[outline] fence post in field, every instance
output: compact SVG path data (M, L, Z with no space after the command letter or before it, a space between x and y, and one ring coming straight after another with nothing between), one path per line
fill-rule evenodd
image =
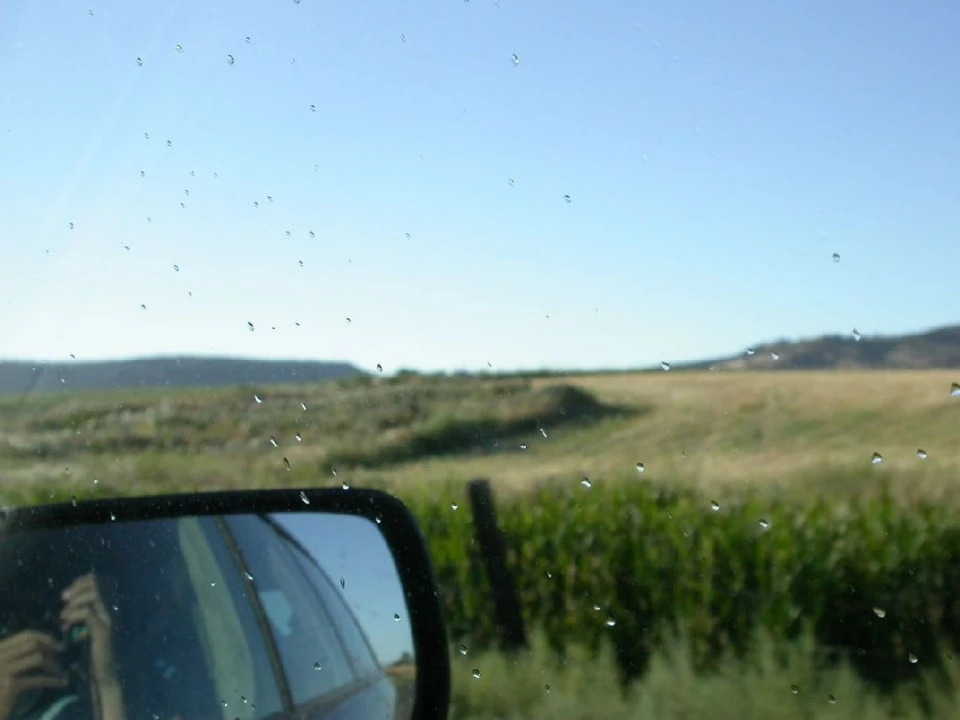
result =
M492 490L488 481L483 479L475 479L468 484L468 493L476 537L485 564L497 621L500 628L503 649L508 651L520 649L526 646L526 638L520 603L514 580L507 567L505 542L497 522Z

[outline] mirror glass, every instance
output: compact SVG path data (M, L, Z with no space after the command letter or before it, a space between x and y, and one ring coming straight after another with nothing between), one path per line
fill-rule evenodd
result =
M298 714L304 717L410 718L413 710L416 668L411 629L401 582L389 548L375 523L363 517L311 512L264 515L194 516L11 532L0 535L0 720L196 720L252 720Z

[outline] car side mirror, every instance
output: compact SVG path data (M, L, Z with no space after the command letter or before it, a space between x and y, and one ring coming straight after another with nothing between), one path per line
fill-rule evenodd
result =
M0 518L0 673L13 673L20 683L6 720L68 720L79 710L98 720L149 717L165 720L198 716L238 720L297 718L445 718L450 690L448 649L435 578L422 535L412 515L398 499L378 491L319 489L216 492L118 499L7 509ZM35 667L2 668L5 647L29 647Z

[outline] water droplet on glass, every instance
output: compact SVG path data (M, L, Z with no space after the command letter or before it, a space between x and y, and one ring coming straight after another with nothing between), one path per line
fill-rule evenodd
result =
M752 357L755 353L755 349L751 348L747 348L745 352L747 353L745 354Z
M830 704L834 705L838 702L836 698L833 694L829 694L827 699Z
M859 342L861 339L861 334L855 327L852 331L852 335L855 341Z
M275 437L271 436L269 439L270 444L274 447L278 447L278 443Z
M451 510L455 511L458 510L459 506L457 503L451 503Z
M406 42L406 38L405 34L401 34L400 37L400 38L402 42Z
M171 142L173 141L168 139L166 142L166 146L169 148L172 148L173 143Z
M295 437L296 442L302 442L302 436L300 433L296 433L294 437Z
M524 451L527 450L527 444L525 443L521 443L519 447L520 449Z
M468 649L465 644L460 644L458 650L461 656L466 656L468 653Z
M572 198L569 194L565 194L563 197L564 201L568 204L572 203Z
M244 572L244 576L246 580L252 582L254 579L252 574L248 572Z
M636 471L639 473L644 473L645 471L645 467L644 463L640 462L637 462L635 468L636 466Z
M312 105L314 104L310 105L310 109L312 112L316 112L316 105Z
M399 614L395 613L393 617L395 622L400 622L401 618Z
M953 397L960 397L960 383L953 382L951 386L950 395Z
M916 454L918 459L920 460L924 460L928 458L928 453L923 449L918 449Z
M227 64L232 66L235 62L234 56L232 54L228 54L226 58Z
M873 607L873 611L877 618L882 619L886 617L886 612L883 608L877 607Z
M600 604L599 603L595 603L593 606L593 610L596 612L602 611L601 610L602 608Z
M609 617L606 622L606 626L609 627L614 627L616 624L615 618Z
M669 362L664 361L662 362L661 363L661 369L664 371L668 371L672 368Z
M551 687L549 683L545 684L545 691L546 693L550 693L551 691Z
M834 253L833 252L832 259L834 263L839 263L841 259L839 254L838 253Z
M304 267L304 263L302 259L298 261L299 267Z
M760 519L759 521L759 525L762 530L768 530L770 526L769 522L765 519Z
M514 66L518 66L520 64L520 60L519 56L515 53L511 55L511 59L512 63Z
M472 677L475 679L480 679L481 675L480 670L478 669L473 669L472 673Z
M711 510L715 512L720 510L720 504L716 501L715 500L711 502Z
M68 226L70 230L71 230L75 229L75 225L74 222L69 222Z
M184 191L184 195L189 197L190 193L189 189L185 189Z
M300 405L302 411L306 411L307 407L306 407L305 403L301 402Z
M255 209L259 208L259 202L257 201L253 201L253 206Z
M143 62L142 58L138 57L136 59L136 63L138 67L142 67L143 66Z
M249 36L245 36L245 41L248 45L251 41L251 37Z
M315 662L313 666L314 670L316 671L320 671L322 668L319 662Z
M178 43L175 47L175 50L179 53L183 53L183 46L179 44Z
M248 321L247 324L248 329L251 333L252 332L256 329L252 321Z
M585 477L581 480L581 484L583 487L588 489L592 487L592 483L590 479L586 477Z
M145 310L144 311L147 309L145 304L141 304L140 306L141 310Z
M310 501L305 492L306 491L301 491L300 494L300 498L304 505L310 505Z
M111 521L116 521L116 516L112 511L109 516Z
M790 689L792 694L797 695L800 693L800 689L798 685L794 684L791 684Z
M514 187L516 183L515 179L511 178L509 179L508 180L508 184L510 187Z
M255 394L254 396L254 400L256 404L262 404L263 400L260 396Z
M775 352L771 352L771 358L775 361L776 361L780 359L780 355L779 354Z
M908 657L909 661L911 664L915 664L918 662L918 658L915 654L911 653L910 653Z
M341 589L345 589L345 579L344 577L340 577L339 581L340 583Z
M348 490L350 489L350 485L347 481L343 481L341 485L342 489L344 490Z
M874 452L872 456L871 462L874 464L879 464L883 462L883 459L880 453L876 452Z
M283 465L285 470L289 472L291 469L291 465L288 459L289 458L284 457L282 460Z
M376 524L380 525L381 524L382 524L383 519L381 515L377 514L374 519L375 519Z

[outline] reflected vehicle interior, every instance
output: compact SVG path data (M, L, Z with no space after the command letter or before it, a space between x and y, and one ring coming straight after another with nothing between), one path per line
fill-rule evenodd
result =
M274 515L231 515L131 521L4 534L0 550L0 638L31 630L63 641L62 661L70 675L69 687L24 694L7 720L49 720L97 716L96 687L87 680L95 673L96 637L88 643L76 627L64 628L58 617L64 602L62 592L80 576L92 575L112 628L112 650L126 718L247 720L298 715L307 718L410 718L413 706L412 651L406 653L407 671L387 673L363 627L321 565ZM362 517L337 518L361 525L372 524ZM322 525L325 517L317 512L316 525Z

